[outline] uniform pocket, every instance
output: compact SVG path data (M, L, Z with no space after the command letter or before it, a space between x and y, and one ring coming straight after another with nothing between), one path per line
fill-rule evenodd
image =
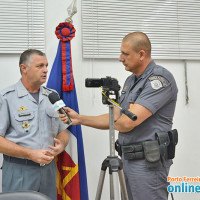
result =
M53 132L53 133L57 133L58 132L59 116L57 112L51 109L46 109L46 111L48 118L48 122L50 126L49 126Z
M32 122L34 118L35 114L34 116L34 112L32 112L28 111L30 112L25 112L15 113L14 116L15 121L16 125L16 126L18 130L17 132L23 133L27 133L29 132L31 127L33 126Z

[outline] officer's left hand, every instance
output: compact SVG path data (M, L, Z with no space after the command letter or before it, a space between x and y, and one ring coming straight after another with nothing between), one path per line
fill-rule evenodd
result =
M56 156L62 152L64 151L65 147L65 146L62 141L56 138L54 138L55 146L52 146L48 145L48 149L49 148L53 151L49 151L49 154L52 156Z

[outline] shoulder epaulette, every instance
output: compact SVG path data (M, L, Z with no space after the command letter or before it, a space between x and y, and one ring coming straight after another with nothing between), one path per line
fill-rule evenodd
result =
M16 90L15 87L11 86L9 87L4 89L0 91L0 94L3 96L7 94Z
M41 86L50 93L52 92L56 92L57 94L57 91L53 89L48 88L44 86Z

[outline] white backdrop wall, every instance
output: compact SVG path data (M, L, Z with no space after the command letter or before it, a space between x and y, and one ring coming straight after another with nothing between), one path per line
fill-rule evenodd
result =
M179 133L179 142L177 148L176 156L169 175L174 177L181 176L195 177L199 175L200 164L199 153L199 143L200 139L199 128L200 92L199 87L200 61L187 61L188 71L189 104L185 105L185 90L184 67L184 62L179 60L156 60L157 63L163 66L173 73L179 89L177 105L174 120L174 128L177 128ZM108 107L102 104L100 89L96 88L85 88L85 78L100 78L110 76L117 78L121 86L130 73L125 71L123 65L116 60L111 60L103 59L99 60L91 59L82 59L82 52L81 27L81 0L78 0L78 13L73 17L76 34L72 41L72 59L74 75L79 104L80 114L94 115L101 114L108 112ZM108 131L103 131L94 129L87 127L82 127L86 163L88 186L90 200L95 199L96 190L102 161L109 155L109 136ZM59 23L64 21L67 16L67 7L70 2L65 0L61 0L57 1L53 0L45 0L45 12L46 19L45 23L46 39L46 52L49 63L49 73L56 54L58 44L58 40L54 34L55 28ZM0 90L16 82L20 78L20 74L18 65L19 55L15 54L10 55L0 54ZM107 173L102 195L102 199L109 200L109 188L108 173ZM176 195L176 200L179 199L199 199L198 195L185 194L181 195ZM2 156L0 161L2 164Z

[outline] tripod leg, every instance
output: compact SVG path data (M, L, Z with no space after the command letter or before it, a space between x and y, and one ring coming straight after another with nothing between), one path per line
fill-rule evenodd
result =
M116 172L112 172L113 182L113 198L114 196L113 200L120 200L120 196L119 185L118 173Z
M101 169L100 178L99 179L97 191L95 200L100 200L102 192L104 182L105 176L106 171L102 170Z
M113 176L114 175L110 174L110 200L114 200L114 187L113 180Z
M128 197L128 193L127 192L125 180L123 170L122 169L118 171L120 184L121 188L121 189L123 200L129 200Z

